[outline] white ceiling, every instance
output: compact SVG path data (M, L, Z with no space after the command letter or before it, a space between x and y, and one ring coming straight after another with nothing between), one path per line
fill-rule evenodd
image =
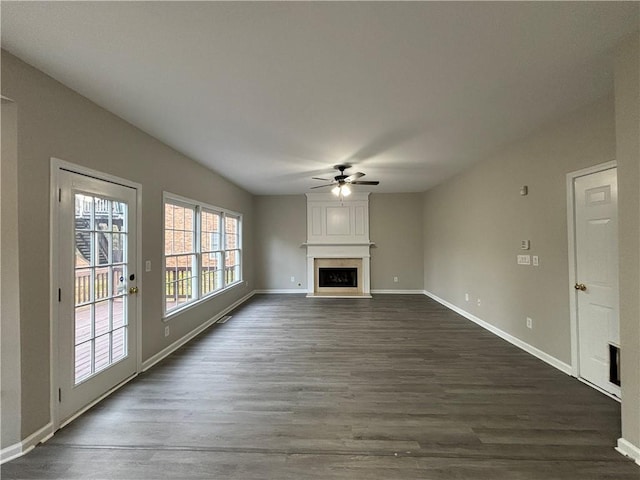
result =
M256 2L2 2L2 47L114 113L255 194L303 193L319 183L309 177L331 175L332 165L347 161L368 175L362 180L381 180L371 191L386 192L424 191L545 122L598 99L612 90L611 50L619 39L638 28L638 2L533 2L529 3L389 2Z

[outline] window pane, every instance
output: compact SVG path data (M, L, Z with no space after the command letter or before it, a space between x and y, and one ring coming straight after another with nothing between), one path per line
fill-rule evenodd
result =
M167 229L172 230L174 226L174 210L175 206L169 203L165 203L165 229Z
M239 252L240 251L236 250L225 251L225 267L230 267L235 266L239 264Z
M88 302L92 299L91 295L92 275L92 269L79 269L75 271L75 305L83 304Z
M118 202L112 202L112 231L119 232L125 232L127 227L126 222L126 217L127 207L126 203Z
M127 263L126 248L127 235L125 234L115 233L111 235L111 249L112 263Z
M110 364L110 334L108 333L95 339L95 371L97 372L104 369Z
M95 274L94 281L94 288L95 300L98 300L106 298L109 296L109 275L110 267L102 267L94 269Z
M93 341L88 341L75 347L75 383L76 383L92 374L92 347Z
M221 252L213 252L211 253L203 253L202 258L202 265L204 269L204 267L211 268L221 268Z
M240 254L239 250L225 251L225 283L230 284L234 283L240 280Z
M222 288L222 252L216 252L214 253L204 253L201 258L202 266L201 284L202 284L201 290L203 295L210 293Z
M80 194L75 194L75 226L76 230L91 230L91 219L93 211L93 197Z
M184 229L187 230L193 231L194 229L194 221L195 213L193 209L184 209Z
M165 285L165 311L169 311L177 306L177 293L176 282L167 282Z
M99 231L106 231L111 229L109 224L111 215L111 201L97 197L94 197L94 230Z
M95 232L94 235L95 253L98 266L99 265L105 265L109 263L109 259L111 239L110 236L112 234L101 232Z
M78 307L75 308L75 344L77 345L84 342L92 337L91 304Z
M94 315L94 322L95 336L100 335L110 330L110 302L108 299L107 301L97 302L94 306L95 310Z
M201 222L201 252L207 252L215 251L221 249L220 233L220 214L204 210L202 213Z
M228 215L225 219L225 249L236 249L239 247L238 243L239 223L239 219Z
M165 205L165 255L169 255L177 253L189 253L194 252L195 246L194 237L195 215L195 208L186 207L167 203Z
M118 297L113 299L112 304L113 311L112 318L112 328L116 329L127 325L127 320L125 316L125 311L124 307L125 297Z
M187 278L176 283L177 293L177 302L179 305L189 302L193 297L193 288L192 290L193 282L193 278Z
M92 263L92 254L93 250L92 245L92 235L90 232L82 231L76 231L75 237L76 257L76 267L81 267L90 266Z
M124 265L120 265L112 267L112 279L113 291L112 295L120 295L126 293L126 269Z
M122 358L126 356L127 349L126 340L126 328L121 328L116 330L112 334L112 361L115 362Z

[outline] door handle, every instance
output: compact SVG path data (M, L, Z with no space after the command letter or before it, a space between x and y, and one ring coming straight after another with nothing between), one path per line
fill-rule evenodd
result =
M138 287L132 287L130 288L129 289L129 294L137 294L139 290L138 291Z
M581 283L576 283L574 286L575 289L578 290L582 291L586 291L587 289L586 285Z

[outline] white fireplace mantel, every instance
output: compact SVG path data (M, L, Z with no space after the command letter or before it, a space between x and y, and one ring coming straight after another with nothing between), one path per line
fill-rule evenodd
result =
M370 298L370 246L374 244L369 239L368 193L355 192L347 198L341 200L332 194L313 193L307 195L307 240L304 244L307 249L307 296ZM338 293L326 294L319 292L316 282L316 259L355 259L360 260L362 271L359 276L362 283L359 287L359 292L342 295Z

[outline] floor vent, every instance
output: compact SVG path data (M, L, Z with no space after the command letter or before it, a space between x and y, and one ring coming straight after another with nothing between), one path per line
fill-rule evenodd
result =
M225 316L224 316L217 321L216 323L225 323L233 317L229 315Z

